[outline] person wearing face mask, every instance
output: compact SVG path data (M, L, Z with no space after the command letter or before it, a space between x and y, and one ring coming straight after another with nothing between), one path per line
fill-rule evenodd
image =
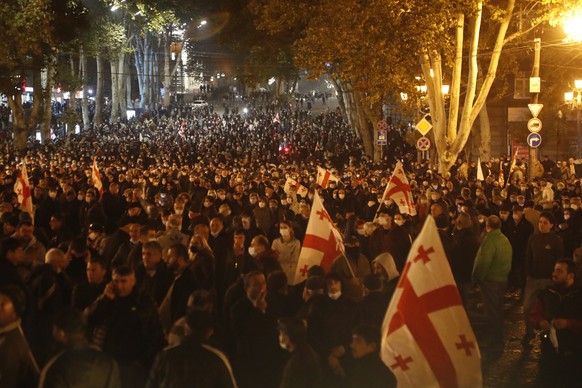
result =
M344 249L345 253L334 260L330 269L333 272L338 274L342 280L344 292L346 297L354 301L359 301L362 296L362 279L371 273L371 269L368 258L360 253L360 244L358 239L354 236L349 236L344 239Z
M278 252L272 249L266 236L262 235L256 235L251 241L248 251L249 255L254 258L257 262L261 271L268 277L270 273L278 270L283 272L283 268L280 265Z
M572 216L572 210L568 208L569 209L564 209L563 214L558 225L557 231L557 235L563 240L564 246L564 257L572 257L573 253L576 248L580 247L580 235L582 232L578 224L578 229L576 229L577 222Z
M48 195L44 197L36 204L35 209L35 225L39 228L48 229L49 227L50 217L54 214L61 212L61 207L60 203L57 198L57 194L58 192L56 187L51 187L48 191Z
M279 222L279 232L280 236L274 240L271 246L274 251L278 253L279 258L279 262L289 281L290 282L294 282L296 267L298 261L301 248L301 244L299 240L295 238L295 233L291 223L287 220Z
M105 225L107 221L107 217L104 211L103 207L101 203L97 201L96 196L96 190L92 189L88 189L85 195L85 202L81 205L80 212L80 216L81 224L85 233L87 233L89 225L94 224L98 224Z
M182 216L175 214L171 214L168 218L168 220L165 226L165 231L162 235L158 237L158 241L162 247L162 256L165 261L169 248L176 243L180 243L187 246L189 240L189 236L182 232Z
M222 300L227 288L225 283L226 265L228 255L229 247L232 246L232 235L225 230L223 222L220 217L215 217L210 222L210 234L208 239L208 243L213 253L215 260L216 285L217 295L217 305L222 307Z
M528 241L534 230L533 226L524 216L524 212L522 207L518 205L514 205L512 209L513 211L512 217L509 221L509 232L507 236L512 246L513 253L512 258L512 266L509 278L509 286L515 289L521 290L522 296L525 285L525 257Z
M276 221L271 218L271 213L267 204L267 199L264 197L260 197L258 201L257 205L252 211L252 212L257 224L257 227L264 233L262 234L268 235Z
M317 354L309 344L307 340L307 322L299 318L287 317L278 319L279 343L281 348L291 353L291 355L285 366L279 388L320 388L323 384L323 378L321 365Z
M389 213L384 212L380 212L376 218L375 223L379 225L374 231L370 237L370 245L369 250L371 257L375 257L382 253L387 252L390 250L393 242L391 237L390 232L392 228L392 218Z
M100 255L102 256L106 241L106 237L105 230L104 226L100 224L90 224L87 239L87 247L96 251Z
M308 322L308 337L313 348L325 362L324 369L324 379L336 387L345 377L345 371L342 365L348 359L348 351L351 338L351 330L356 322L356 304L342 294L342 283L340 274L329 272L325 277L326 290L327 296L324 303L312 305L312 310Z
M194 276L195 289L205 289L215 296L216 276L216 270L214 254L213 253L205 238L200 235L194 234L190 242L189 251L190 251L189 258L191 262L190 269Z

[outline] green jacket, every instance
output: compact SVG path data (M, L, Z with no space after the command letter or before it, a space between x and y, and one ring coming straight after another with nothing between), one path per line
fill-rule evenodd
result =
M482 281L506 282L511 268L512 258L512 247L508 239L502 233L499 228L490 232L486 235L479 249L475 258L472 275L473 281L477 282Z

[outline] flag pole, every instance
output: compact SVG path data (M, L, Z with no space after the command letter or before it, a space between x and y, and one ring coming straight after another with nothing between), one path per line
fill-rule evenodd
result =
M356 277L356 276L352 266L350 262L349 263L349 259L345 253L341 255L344 257L344 258L347 264L353 279L357 278Z

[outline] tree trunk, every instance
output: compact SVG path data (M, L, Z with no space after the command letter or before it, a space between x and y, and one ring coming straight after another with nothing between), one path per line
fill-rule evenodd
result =
M118 61L116 61L114 57L110 59L111 77L111 106L110 121L113 123L119 121L120 115L119 102L120 96L119 89L121 78L120 72L118 66Z
M485 103L482 108L479 114L480 138L479 150L479 154L481 161L485 162L489 160L491 156L491 133L490 122L487 108L487 104Z
M82 109L83 129L85 130L89 129L91 125L89 108L88 104L89 100L88 92L89 88L87 79L88 65L88 59L84 52L83 47L80 47L80 66L79 64L80 71L80 76L82 83L82 87L83 95L81 105L82 105Z
M14 141L14 145L15 149L21 151L25 149L27 145L27 140L30 132L25 120L24 114L24 110L22 104L22 97L21 93L16 95L10 96L7 98L9 106L12 112L13 125Z
M42 114L40 122L41 134L41 138L43 142L51 138L52 104L52 92L54 88L54 79L56 71L55 65L56 63L56 56L50 55L47 61L47 67L45 72L46 76L42 83L42 87L41 91L42 95Z
M98 52L96 58L97 80L95 100L95 108L94 123L96 127L102 126L103 120L103 115L104 89L104 61L102 53Z
M121 121L127 119L127 79L131 78L126 70L127 66L126 61L126 53L122 50L119 54L117 61L118 63L117 67L119 72L118 77L119 102L120 116Z
M166 31L163 36L163 51L164 55L163 66L163 86L165 90L165 93L163 97L163 105L167 107L171 102L171 85L172 81L171 66L171 35L172 27L170 27L169 31Z

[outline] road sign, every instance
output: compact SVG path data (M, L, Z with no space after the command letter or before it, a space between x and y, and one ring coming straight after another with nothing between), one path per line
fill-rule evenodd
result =
M424 136L417 140L416 146L419 151L426 151L430 148L431 144L430 140L426 137Z
M530 93L540 93L541 87L541 81L540 77L530 77L529 82L530 80L529 90L530 88Z
M423 117L416 125L416 129L423 135L423 138L432 128L433 127L431 123Z
M527 142L530 147L535 148L539 147L542 141L541 135L540 135L537 133L530 133L527 138Z
M540 119L536 117L529 119L527 126L528 130L533 133L539 133L542 128L542 123Z
M528 104L528 107L533 117L536 118L542 109L543 108L543 104Z
M377 144L380 145L387 145L387 131L385 130L378 130L377 133Z
M378 120L377 126L378 130L384 130L388 129L388 125L385 120L380 120L379 122Z

